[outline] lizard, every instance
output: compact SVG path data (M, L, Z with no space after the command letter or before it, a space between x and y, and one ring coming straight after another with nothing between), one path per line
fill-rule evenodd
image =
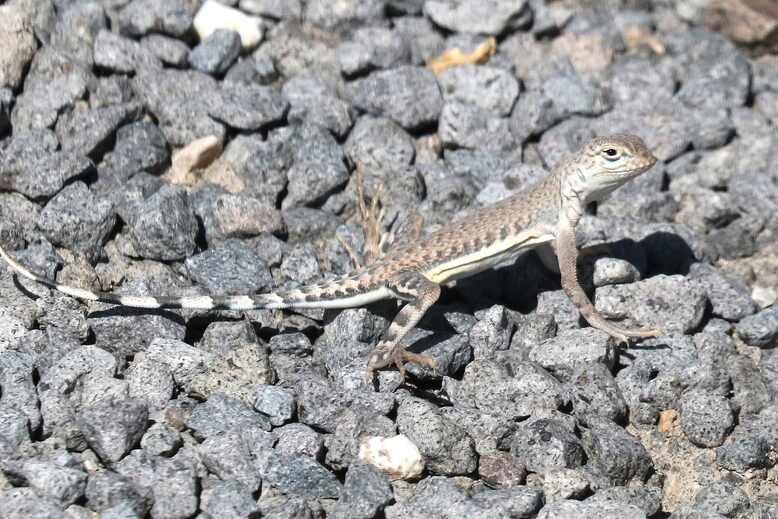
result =
M365 380L371 381L376 370L394 365L405 378L405 363L412 362L435 369L437 364L432 357L408 351L402 341L439 297L442 285L511 261L529 250L538 249L542 257L550 251L555 253L563 290L587 322L625 344L634 339L658 336L661 332L655 329L627 328L609 321L597 311L579 282L577 264L579 253L576 243L575 230L589 203L602 200L617 188L651 168L658 160L639 137L627 133L593 138L574 153L562 160L542 179L515 194L451 222L413 242L398 246L371 264L340 277L278 292L244 295L136 296L94 291L61 284L31 272L0 247L0 255L16 273L77 299L117 304L122 306L151 309L168 308L249 310L256 309L330 308L339 309L358 307L380 300L394 298L404 303L368 357Z

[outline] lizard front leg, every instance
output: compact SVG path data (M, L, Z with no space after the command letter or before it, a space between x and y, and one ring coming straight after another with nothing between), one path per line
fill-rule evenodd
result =
M578 252L573 227L565 222L561 222L559 227L555 245L561 277L562 288L582 315L590 325L607 333L621 342L628 342L630 338L640 338L655 337L661 334L661 330L653 329L632 329L622 327L610 322L598 312L579 283L577 266Z
M406 351L405 347L399 343L408 332L416 326L430 306L438 299L441 290L439 285L429 280L418 271L404 271L394 276L385 284L397 299L409 301L399 312L374 350L370 354L365 375L365 382L371 383L374 371L395 364L404 378L405 374L404 362L412 362L435 369L436 363L431 357Z

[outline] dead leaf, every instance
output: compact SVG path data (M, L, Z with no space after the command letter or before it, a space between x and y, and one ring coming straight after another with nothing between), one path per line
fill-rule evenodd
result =
M464 53L461 49L457 48L448 49L438 56L429 60L426 66L436 75L453 66L465 64L484 64L496 51L497 46L495 37L489 37L483 42L473 51L469 53Z
M666 48L663 42L652 33L645 26L636 24L630 24L624 27L622 36L627 47L631 50L636 50L645 45L657 55L664 55L666 52Z
M657 427L658 432L663 433L670 432L678 416L677 410L670 409L659 412L659 419Z

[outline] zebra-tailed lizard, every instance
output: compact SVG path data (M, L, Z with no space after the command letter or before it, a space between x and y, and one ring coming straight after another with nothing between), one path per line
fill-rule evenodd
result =
M96 292L59 284L31 272L0 249L0 255L19 274L76 298L142 308L228 309L232 310L302 308L350 308L389 298L407 302L398 313L369 357L365 379L371 380L374 371L395 364L404 376L404 361L435 367L432 357L406 351L401 341L439 297L443 283L469 276L515 258L520 254L535 248L551 246L556 254L563 289L589 324L606 332L620 342L659 335L659 330L626 328L607 321L595 308L578 281L575 229L589 202L600 200L617 188L652 167L657 160L640 138L629 134L594 138L575 154L561 163L546 177L526 190L444 226L413 243L398 247L372 264L340 278L276 293L229 296L131 296Z

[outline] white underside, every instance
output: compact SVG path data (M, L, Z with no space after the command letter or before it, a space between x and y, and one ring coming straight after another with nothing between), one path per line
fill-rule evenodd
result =
M290 306L293 308L312 308L335 309L340 309L357 307L381 300L391 297L390 291L384 287L380 287L371 291L359 294L354 296L327 301L296 302ZM272 306L267 307L272 309Z
M497 266L501 264L512 262L521 254L554 240L554 235L550 233L525 232L510 238L496 242L489 247L464 256L460 256L437 266L423 273L427 278L436 283L440 284L469 276Z

